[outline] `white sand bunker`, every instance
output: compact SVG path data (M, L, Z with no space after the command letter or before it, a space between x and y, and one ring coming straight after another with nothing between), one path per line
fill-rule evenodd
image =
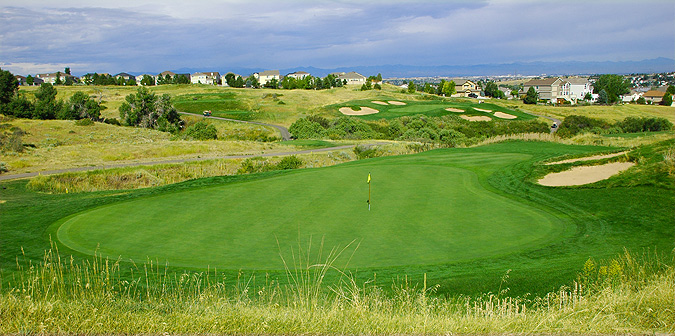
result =
M570 163L582 161L598 160L615 157L623 155L627 153L628 153L628 151L625 151L617 153L603 155L599 155L587 157L578 158L546 163L546 165L552 165L557 164Z
M406 103L398 101L388 101L389 104L394 105L407 105Z
M453 112L462 113L466 111L460 109L454 108L445 108L446 111Z
M470 121L490 121L491 119L490 117L484 116L474 116L460 115L461 118Z
M494 115L496 117L504 119L515 119L518 117L513 115L501 112L495 112Z
M596 182L607 179L635 165L633 162L617 162L598 166L587 166L575 167L567 171L548 174L537 182L540 184L546 186L571 186L582 185Z
M375 109L367 107L359 107L362 109L358 111L356 111L349 107L343 107L338 110L343 114L346 115L360 116L361 115L368 115L372 114L379 113L379 111Z
M491 113L493 111L489 110L477 108L474 108L475 110L483 112Z
M370 101L373 103L381 105L388 105L388 103L387 102L379 101Z

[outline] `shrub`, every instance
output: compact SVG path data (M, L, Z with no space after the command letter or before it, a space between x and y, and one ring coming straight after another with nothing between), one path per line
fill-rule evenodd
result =
M85 118L84 119L80 119L75 121L75 125L80 126L90 126L94 125L94 121L90 120L92 119Z
M121 124L119 120L115 118L106 118L104 121L104 123L119 126L121 126Z
M301 159L294 155L290 155L292 156L287 156L283 157L281 161L276 165L276 169L281 170L296 169L301 167L303 163Z
M322 125L317 122L313 121L308 118L301 118L297 120L290 126L289 131L293 136L294 138L301 139L318 139L326 137L326 129Z
M190 140L213 140L217 139L217 130L214 126L203 121L200 121L195 124L187 128L183 133L183 138Z

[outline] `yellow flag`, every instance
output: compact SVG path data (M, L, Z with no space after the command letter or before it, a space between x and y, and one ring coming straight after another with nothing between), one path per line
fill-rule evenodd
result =
M370 173L369 173L367 181L367 183L370 183L371 179L371 177Z

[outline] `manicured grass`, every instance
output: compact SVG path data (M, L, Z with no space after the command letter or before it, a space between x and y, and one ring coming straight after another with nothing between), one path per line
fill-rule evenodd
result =
M281 267L279 252L289 260L291 246L306 245L312 235L314 257L323 238L325 249L346 245L354 239L360 244L352 259L350 270L360 282L376 277L382 285L405 276L415 284L426 274L429 284L439 284L438 294L483 293L507 286L512 294L546 293L572 281L589 257L600 259L614 256L625 248L634 251L648 248L671 252L673 246L672 210L675 198L671 189L650 185L652 177L645 175L626 176L616 182L612 179L588 187L560 188L543 187L530 183L540 173L534 170L537 162L564 155L576 156L613 150L617 148L530 142L509 142L475 148L438 150L404 157L380 158L322 169L203 179L140 191L50 195L27 192L22 181L3 183L2 223L0 238L3 248L2 267L5 272L15 268L15 257L23 249L29 259L39 259L43 251L49 248L49 238L66 240L60 251L80 258L97 249L95 242L102 242L97 251L111 255L121 255L125 264L130 256L136 263L146 262L145 256L169 260L169 264L201 270L204 265L220 265L230 280L240 268L251 274L262 272L277 280L285 279ZM369 171L373 177L372 211L367 211L367 185L364 180ZM133 228L133 219L123 215L136 210L146 221ZM48 226L69 215L73 221L70 227ZM162 223L155 221L160 203L165 216ZM89 216L100 216L102 225L94 224ZM510 269L507 284L501 281ZM186 204L193 205L188 211L181 211ZM146 205L148 212L134 209ZM69 244L85 253L69 249Z
M366 100L356 100L338 104L327 106L326 109L334 111L334 116L343 115L337 110L341 107L352 107L361 106L373 108L379 111L379 113L361 116L357 117L366 120L394 119L404 116L424 115L430 117L437 117L449 115L487 116L495 120L526 120L535 119L536 117L511 109L498 105L490 103L479 103L475 101L464 99L436 99L429 101L420 101L408 100L402 101L406 105L400 105L390 104L384 105L375 103L372 101L381 101L385 102L398 100L391 98L381 98ZM494 116L494 112L500 112L516 116L516 119L504 119ZM465 111L463 112L455 112L447 111L446 108L452 108ZM493 112L486 112L481 110L491 111Z
M282 244L282 254L293 240L307 241L311 236L323 239L326 247L343 246L356 239L361 245L349 264L353 267L380 267L436 264L490 257L500 254L518 252L557 239L566 229L566 223L549 213L495 194L483 188L471 170L446 165L448 161L457 161L466 166L489 166L492 170L527 158L517 154L470 154L438 153L417 162L406 158L364 162L325 169L308 170L253 182L200 189L143 199L101 208L69 218L58 228L57 239L71 248L90 255L97 251L106 256L137 260L151 259L175 265L203 268L283 269L276 241ZM368 187L365 181L368 172L372 172L374 193L371 212L367 208ZM167 204L173 204L167 214Z

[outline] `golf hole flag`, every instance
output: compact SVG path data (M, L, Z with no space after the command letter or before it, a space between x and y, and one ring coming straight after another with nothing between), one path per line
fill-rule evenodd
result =
M368 209L370 212L370 208L371 202L370 204L371 194L371 186L370 188L371 177L370 172L368 175L367 182L369 186L369 195L367 203L368 203Z

